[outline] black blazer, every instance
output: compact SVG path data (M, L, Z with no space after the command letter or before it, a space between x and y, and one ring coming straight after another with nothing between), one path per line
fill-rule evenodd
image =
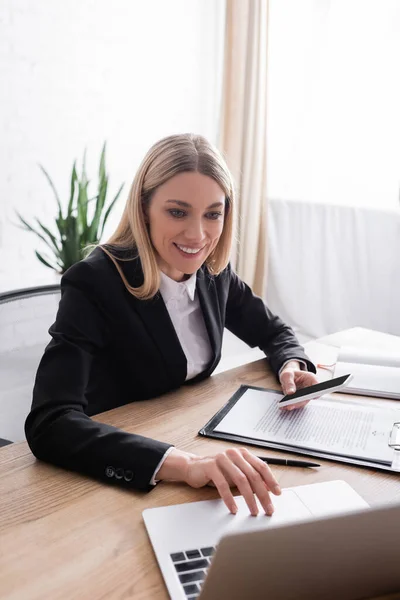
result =
M55 322L49 330L52 339L45 350L36 375L31 412L26 419L25 430L28 443L36 458L106 481L133 488L149 489L149 482L161 458L170 445L95 422L89 416L132 402L158 396L184 384L186 376L186 359L160 293L149 301L138 300L128 292L114 264L101 249L97 247L88 258L72 266L62 277L61 286L62 295ZM267 355L275 374L287 359L296 358L306 362L309 370L315 372L315 366L309 361L290 328L274 316L228 266L219 276L210 276L204 266L197 273L197 290L212 348L212 358L205 371L191 381L199 381L209 376L220 361L223 330L225 326L252 347L259 346ZM119 261L128 282L136 288L143 282L143 276L140 261L137 257L132 261Z

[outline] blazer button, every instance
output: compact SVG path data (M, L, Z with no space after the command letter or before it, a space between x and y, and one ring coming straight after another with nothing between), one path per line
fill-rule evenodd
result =
M124 475L124 469L120 468L118 468L117 470L116 468L115 475L116 479L122 479L122 478Z
M115 472L115 471L114 467L110 466L108 466L105 471L106 476L110 478L114 476Z
M124 476L125 481L129 482L132 481L132 480L134 476L133 472L130 470L126 470Z

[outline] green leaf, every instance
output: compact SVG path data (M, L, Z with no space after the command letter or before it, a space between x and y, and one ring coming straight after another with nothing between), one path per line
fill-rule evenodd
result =
M74 161L73 166L71 178L71 186L70 197L67 211L67 215L70 215L72 211L73 207L73 203L75 194L75 188L78 181L77 173L76 168L76 161Z
M96 211L98 210L102 210L104 206L106 198L108 183L108 177L104 177L100 182L98 192L96 206Z
M35 250L35 253L38 259L46 266L53 270L57 270L55 266L51 265L39 252Z
M99 168L99 178L100 182L104 179L106 178L105 157L106 149L106 140L103 145L103 146L100 159Z
M64 218L60 217L59 216L56 220L56 224L59 232L61 241L62 241L64 236L65 236L66 230L66 221Z
M86 171L86 148L85 148L83 156L82 165L82 169L81 182L84 184L88 183L88 181Z
M101 215L103 211L106 199L108 183L108 178L106 174L105 160L106 146L106 142L104 142L101 154L99 166L99 178L98 191L94 214L89 229L86 241L86 243L97 243L98 239L98 232L100 223Z
M107 192L108 180L106 177L102 182L97 199L96 203L95 212L89 229L88 240L86 240L90 243L94 243L98 241L98 232L100 221L101 215L103 211L104 206Z
M104 216L100 234L97 239L100 240L103 234L104 228L110 213L117 200L121 193L124 186L124 184L122 184L119 189L116 195L108 207L106 211Z
M15 210L16 214L22 223L23 225L22 229L29 231L33 231L31 232L37 233L32 226L28 223L23 218L18 212L19 211L16 211Z
M56 239L54 235L50 232L48 228L46 227L36 218L36 221L40 227L44 232L50 239L52 243L57 255L58 255L59 251L59 247Z
M53 182L49 175L42 165L39 164L40 169L41 169L48 181L53 191L59 208L59 213L61 217L62 215L62 210L60 200L57 191Z
M22 217L17 211L16 213L18 217L24 225L24 229L33 233L39 237L42 241L44 241L51 251L53 251L53 248L50 242L38 231L27 222Z
M88 182L83 183L82 180L79 184L78 199L77 203L78 207L78 216L77 214L78 222L78 229L80 235L85 235L88 226L87 221L87 213L88 197L87 192Z
M78 231L78 221L77 217L69 216L66 220L66 235L63 241L63 253L64 271L72 265L80 260L79 234Z

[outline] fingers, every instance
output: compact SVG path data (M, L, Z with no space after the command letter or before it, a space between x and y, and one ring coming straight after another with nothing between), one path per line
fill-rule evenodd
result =
M289 411L299 409L305 407L310 401L311 400L307 400L285 407L281 407L281 410L284 411Z
M255 496L257 496L264 510L267 515L272 515L274 508L269 493L271 491L276 494L280 494L280 488L268 465L249 452L246 448L236 449L231 448L216 457L218 466L220 469L238 489L245 500L252 515L258 515L258 508Z
M255 499L253 490L245 473L232 462L231 458L227 454L230 450L217 456L217 463L225 475L227 475L232 482L238 489L240 493L243 497L252 515L255 516L258 514L258 507Z
M318 383L316 376L311 372L289 369L289 367L286 371L282 371L280 378L282 389L284 394L293 394L295 391ZM304 400L286 407L281 407L281 410L289 411L299 409L304 407L308 404L309 400L304 401Z
M286 370L288 371L283 371L280 376L280 381L282 388L284 394L293 394L296 390L295 380L294 375L294 371L290 370Z
M273 480L273 489L277 490L279 487L272 474L267 464L263 463L259 465L260 471L258 469L258 465L255 461L258 461L257 457L254 457L255 460L253 464L250 462L252 455L248 452L231 449L227 452L232 461L245 475L251 489L251 497L254 501L256 512L252 511L249 504L251 514L258 514L258 508L253 494L257 496L264 510L267 515L272 515L274 511L273 503L270 497L269 489ZM243 494L246 500L246 496ZM269 483L265 480L267 479Z
M315 374L306 371L302 371L295 374L295 381L297 385L298 389L299 388L310 386L319 383L318 379Z
M219 493L221 498L231 513L236 514L238 510L237 505L235 501L228 482L220 470L216 467L215 473L212 477L212 481L217 489Z
M222 499L230 511L235 514L238 509L231 490L231 485L236 486L243 497L252 515L257 515L259 511L255 495L259 500L266 514L271 516L274 510L270 496L270 492L277 494L281 493L279 485L267 464L251 453L245 448L231 448L214 456L200 457L190 462L184 480L193 487L201 487L208 484L215 485Z
M313 385L318 383L318 379L315 374L300 369L300 365L292 362L284 367L281 372L279 378L284 394L292 394L298 389Z
M268 464L261 460L256 456L250 452L247 448L239 448L242 455L255 469L261 476L267 487L273 494L277 495L281 495L281 489L278 482L272 472Z

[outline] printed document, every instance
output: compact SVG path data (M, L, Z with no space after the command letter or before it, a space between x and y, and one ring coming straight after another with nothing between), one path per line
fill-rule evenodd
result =
M345 457L356 458L387 465L392 465L395 450L387 445L394 423L400 420L400 411L392 408L384 409L377 406L363 405L349 401L336 401L333 395L325 394L323 398L311 401L305 408L291 411L284 411L278 407L278 402L282 397L282 393L248 389L239 399L229 412L214 429L213 431L242 436L251 439L272 442L293 448L308 449Z

